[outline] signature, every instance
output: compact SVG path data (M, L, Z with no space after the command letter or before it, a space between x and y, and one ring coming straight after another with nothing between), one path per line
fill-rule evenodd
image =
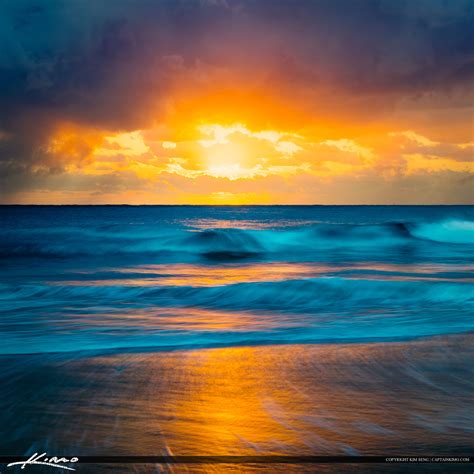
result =
M64 457L59 458L55 456L48 458L46 453L39 454L35 452L30 458L25 461L21 461L9 463L6 467L11 467L16 465L20 465L22 470L28 465L44 465L61 469L75 471L76 469L66 466L65 466L60 463L75 463L79 461L78 457L73 457L69 459Z

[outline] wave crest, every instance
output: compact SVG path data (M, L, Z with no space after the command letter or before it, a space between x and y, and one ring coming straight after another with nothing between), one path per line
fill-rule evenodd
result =
M11 233L5 232L0 238L1 249L0 253L1 257L49 257L125 255L161 255L165 254L194 255L213 260L228 260L255 257L265 254L280 255L286 258L291 255L317 255L329 249L347 249L355 251L363 249L383 249L412 243L414 246L418 240L435 242L439 244L474 244L474 221L448 221L417 223L390 223L365 225L359 224L318 224L307 226L257 230L230 228L221 228L200 230L185 228L156 228L150 227L123 229L111 229L97 228L93 230L74 227L50 229L25 229Z
M451 220L449 221L417 224L409 227L410 234L416 238L442 243L461 244L474 244L474 222L468 221Z

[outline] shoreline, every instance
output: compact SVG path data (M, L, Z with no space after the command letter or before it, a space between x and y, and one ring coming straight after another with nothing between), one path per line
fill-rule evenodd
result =
M50 451L80 455L162 455L170 452L174 455L250 455L281 454L304 455L388 455L465 454L473 449L472 372L474 357L472 334L440 337L402 343L265 346L109 355L72 359L65 357L17 356L1 357L7 367L1 377L4 394L0 423L5 452L21 455L32 446L48 445Z

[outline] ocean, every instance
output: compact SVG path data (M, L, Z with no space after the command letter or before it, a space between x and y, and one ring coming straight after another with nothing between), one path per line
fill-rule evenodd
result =
M473 286L474 211L472 207L324 206L258 206L252 207L148 206L0 207L2 233L0 237L1 263L2 354L119 350L183 348L246 345L396 340L469 331L474 327L472 308Z
M59 454L238 454L242 453L351 454L417 452L462 452L473 447L472 372L474 206L0 206L0 341L2 400L0 423L5 452L24 454L47 449Z

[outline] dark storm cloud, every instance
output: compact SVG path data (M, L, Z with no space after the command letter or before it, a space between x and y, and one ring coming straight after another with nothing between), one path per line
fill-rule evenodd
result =
M246 63L263 68L257 75L264 75L269 64L293 65L299 74L306 72L313 78L329 78L339 84L367 89L376 88L390 89L429 87L439 82L448 85L471 78L474 65L473 42L474 3L470 1L407 1L299 0L207 1L187 0L153 1L13 0L2 3L0 21L0 67L1 103L8 111L23 107L59 108L63 113L98 121L119 120L110 116L118 110L128 118L134 119L134 100L160 93L165 65L163 58L170 55L181 56L188 65L198 60L221 66L240 67Z
M38 161L53 171L60 165L51 163L44 145L58 121L69 121L110 129L130 129L142 127L159 114L170 99L170 85L185 75L193 88L214 77L201 74L207 68L223 68L232 72L243 70L253 73L247 79L281 88L289 87L311 101L313 88L329 86L340 94L382 94L386 96L467 87L474 74L473 36L474 2L467 0L324 0L116 0L112 2L103 0L5 0L0 5L0 164L2 175L27 174Z

